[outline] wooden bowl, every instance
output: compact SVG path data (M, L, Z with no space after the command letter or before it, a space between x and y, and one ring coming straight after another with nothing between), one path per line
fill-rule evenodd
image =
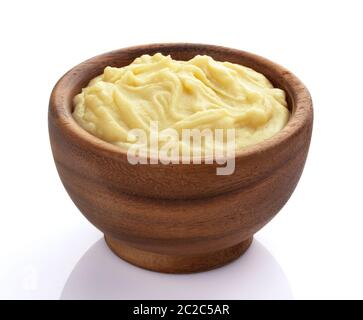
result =
M121 49L92 58L78 65L65 74L57 83L51 95L49 109L49 131L52 150L58 173L69 195L86 218L104 233L107 244L120 257L143 268L167 273L183 273L200 271L218 267L240 256L250 245L254 234L268 222L284 205L292 193L301 175L307 155L311 137L313 117L312 102L308 91L300 80L286 69L262 57L243 51L216 46L199 44L154 44ZM270 139L236 152L235 174L227 176L216 175L217 164L149 165L130 165L125 151L90 134L80 127L72 117L72 98L107 66L123 67L142 54L152 54L157 52L171 55L173 59L188 60L198 54L208 55L219 61L228 61L250 67L264 74L275 86L285 90L292 115L286 126Z

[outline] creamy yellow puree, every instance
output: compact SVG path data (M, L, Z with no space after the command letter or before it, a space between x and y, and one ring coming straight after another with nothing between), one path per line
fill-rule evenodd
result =
M120 68L106 67L103 74L93 79L74 99L74 118L84 129L103 140L124 148L128 147L133 143L128 140L128 130L138 128L150 132L150 121L158 121L158 131L169 128L179 131L186 128L211 129L235 128L235 150L241 149L246 146L255 144L269 138L284 127L289 117L284 91L273 86L264 75L244 66L227 62L218 62L207 56L198 55L188 61L178 61L158 53L153 55L144 55L134 60L130 65Z

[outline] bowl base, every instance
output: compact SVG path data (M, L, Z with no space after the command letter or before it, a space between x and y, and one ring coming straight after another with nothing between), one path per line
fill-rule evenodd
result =
M132 247L112 237L105 235L105 240L110 249L118 256L124 260L132 264L142 268L154 271L168 273L190 273L204 271L216 268L224 265L236 259L246 251L252 243L253 237L247 239L238 244L225 249L210 252L202 254L184 255L170 255L151 252Z

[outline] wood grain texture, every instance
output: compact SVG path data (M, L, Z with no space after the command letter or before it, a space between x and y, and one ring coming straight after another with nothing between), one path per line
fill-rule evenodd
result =
M253 234L266 224L284 205L295 188L303 169L308 151L312 132L313 114L311 98L308 91L298 78L284 68L264 58L243 51L216 46L197 44L153 44L117 50L88 60L73 68L58 81L51 95L49 107L49 132L53 155L61 179L69 195L85 217L105 234L109 245L119 256L142 267L165 272L194 272L221 265L243 253ZM122 67L130 63L137 57L146 53L151 54L158 52L171 55L173 59L187 60L198 54L206 54L217 60L242 64L262 73L276 86L286 91L288 103L292 114L290 120L282 130L271 138L237 152L235 174L228 176L216 176L217 164L151 165L132 165L128 163L126 152L89 134L74 121L71 114L73 109L72 100L92 78L102 73L106 66Z

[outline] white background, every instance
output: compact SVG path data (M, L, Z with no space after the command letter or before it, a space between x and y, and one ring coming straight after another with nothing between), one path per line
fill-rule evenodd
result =
M292 298L298 299L363 298L363 208L362 201L363 59L362 33L363 25L361 1L156 1L2 1L0 5L0 135L1 139L0 196L0 298L40 299L79 298ZM49 145L47 126L47 105L51 90L58 78L73 66L92 56L117 48L155 42L197 42L222 45L257 53L285 66L293 72L306 84L313 98L315 115L312 143L306 167L299 184L290 200L273 221L256 235L257 240L245 256L225 268L189 276L171 276L145 271L129 265L110 253L101 239L102 234L86 221L73 204L63 188L56 172Z

